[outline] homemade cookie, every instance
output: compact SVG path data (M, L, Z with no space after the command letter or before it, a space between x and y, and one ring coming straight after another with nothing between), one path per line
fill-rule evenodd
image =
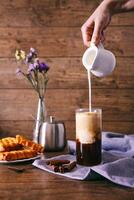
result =
M44 149L41 145L36 143L32 141L27 139L24 137L20 135L16 135L16 139L18 143L19 144L29 148L36 151L36 152L41 153L45 150Z
M23 148L22 145L17 142L16 138L11 137L7 137L0 140L0 152L4 152L16 150L19 150Z
M24 149L22 150L13 151L7 152L0 152L0 160L7 161L11 161L21 159L31 158L37 155L37 152L35 150L29 149Z

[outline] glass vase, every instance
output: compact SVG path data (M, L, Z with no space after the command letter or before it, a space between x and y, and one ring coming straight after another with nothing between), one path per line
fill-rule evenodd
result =
M38 102L37 111L36 122L34 131L33 136L33 141L37 143L39 143L39 139L40 129L42 125L42 123L46 121L47 113L45 103L45 98L39 98Z

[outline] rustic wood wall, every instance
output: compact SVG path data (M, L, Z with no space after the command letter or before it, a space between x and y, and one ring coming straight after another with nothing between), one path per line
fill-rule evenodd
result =
M35 93L30 87L26 80L22 79L17 79L15 72L17 66L14 59L14 53L16 48L20 48L27 50L31 47L37 48L41 57L46 60L50 67L48 88L46 96L46 101L48 113L55 116L58 120L64 120L66 126L68 138L75 138L75 124L74 117L75 109L79 107L86 107L88 104L88 88L86 71L82 65L81 60L82 55L85 49L82 42L80 27L90 15L95 7L98 5L99 1L95 0L7 0L2 0L0 3L0 136L13 135L19 133L32 137L32 131L34 127L34 121L32 116L35 116L37 105L37 97ZM134 13L126 13L114 16L110 25L106 32L106 38L105 47L109 49L115 53L117 60L117 67L113 74L104 78L98 78L92 77L92 98L93 106L102 107L103 111L103 130L116 131L130 134L134 132L134 45Z

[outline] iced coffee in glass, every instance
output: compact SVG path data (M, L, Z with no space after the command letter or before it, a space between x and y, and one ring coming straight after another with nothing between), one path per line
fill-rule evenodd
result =
M96 165L100 163L101 163L101 141L102 121L102 113L101 109L91 109L91 111L88 110L90 109L79 109L77 110L76 111L76 155L77 163L81 165L90 166Z

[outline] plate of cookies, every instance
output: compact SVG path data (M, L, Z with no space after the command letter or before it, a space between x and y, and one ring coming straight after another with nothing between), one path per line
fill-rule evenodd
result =
M0 163L6 163L4 164L13 163L25 162L27 161L34 160L40 157L44 150L44 149L41 145L34 142L20 135L16 135L16 137L7 137L0 140Z

